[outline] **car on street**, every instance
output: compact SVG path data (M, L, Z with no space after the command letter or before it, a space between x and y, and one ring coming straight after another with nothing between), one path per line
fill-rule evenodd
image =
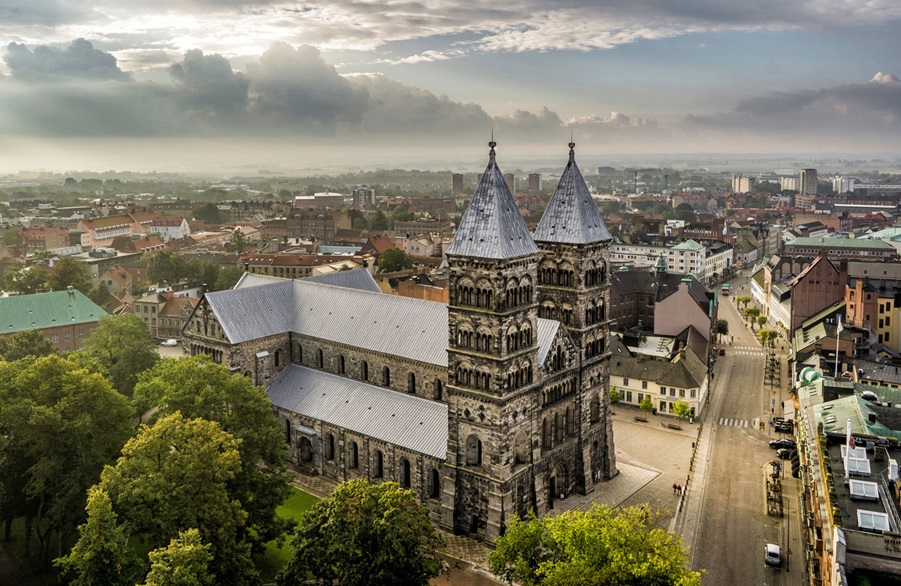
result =
M178 342L176 339L167 339L162 342L161 345L167 347L172 347L177 346Z
M790 439L781 439L771 440L769 443L769 447L773 449L780 449L782 448L791 449L796 447L795 441Z
M777 455L780 459L787 460L792 457L792 449L785 448L777 449Z
M770 543L765 544L765 565L773 567L781 567L781 549L779 545Z

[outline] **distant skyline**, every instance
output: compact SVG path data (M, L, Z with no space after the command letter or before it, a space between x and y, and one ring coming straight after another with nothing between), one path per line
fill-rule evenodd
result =
M565 157L565 145L573 134L580 155L588 157L666 153L778 153L901 156L901 34L901 3L891 0L750 0L738 3L715 0L593 0L523 1L511 6L480 0L249 2L242 0L0 0L0 32L5 40L0 67L0 171L97 169L181 171L268 167L294 169L322 166L357 168L368 165L409 166L419 161L472 161L485 157L487 139L494 130L500 160Z

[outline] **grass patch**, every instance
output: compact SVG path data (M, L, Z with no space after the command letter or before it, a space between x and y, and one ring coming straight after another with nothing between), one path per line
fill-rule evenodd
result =
M256 566L260 573L263 584L273 581L276 574L286 566L291 557L290 536L288 537L280 548L275 541L266 544L264 552L256 561ZM310 494L292 487L292 492L288 499L277 509L277 514L283 518L299 521L301 515L312 507L320 499Z

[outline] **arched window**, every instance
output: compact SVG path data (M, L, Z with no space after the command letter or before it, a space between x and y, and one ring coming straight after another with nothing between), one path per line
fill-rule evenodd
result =
M291 445L291 422L288 418L284 418L284 437L287 444Z
M436 499L440 497L440 476L438 470L434 468L430 469L430 483L429 498Z
M567 407L564 414L563 425L564 436L568 436L572 435L572 425L571 412L570 407Z
M326 435L325 450L325 455L326 459L330 461L334 460L335 452L335 445L334 436L331 432Z
M435 378L434 388L435 392L434 399L437 400L442 400L443 396L443 384L440 378Z
M363 361L361 364L361 378L368 381L369 377L369 366L367 361Z
M317 364L319 368L323 368L324 366L324 355L322 349L318 349L317 352Z
M374 453L373 464L373 478L383 478L384 468L383 454L381 450L376 449Z
M525 433L521 432L514 437L514 464L520 464L527 463L529 458L529 442L528 437Z
M477 435L470 435L466 441L466 464L471 465L478 466L482 464L482 443Z
M388 366L384 366L382 372L382 385L388 387L391 383L391 378L390 369Z
M550 449L552 445L548 419L544 418L542 422L542 445L544 449Z
M274 352L274 367L279 367L281 362L281 350L279 349Z
M598 396L594 395L590 401L590 420L593 424L600 420L600 402Z
M408 392L412 393L416 393L416 375L411 371L408 375Z
M247 378L252 378L252 374L250 370L248 370L244 372L244 376Z
M299 364L303 364L303 348L301 344L297 344L297 361Z
M349 451L348 458L349 456L348 468L355 469L358 467L358 444L354 441L349 441Z
M344 355L339 356L339 373L341 374L345 374L346 372L346 360Z
M411 477L410 462L406 458L402 458L400 462L399 479L399 483L402 488L409 489L411 486Z

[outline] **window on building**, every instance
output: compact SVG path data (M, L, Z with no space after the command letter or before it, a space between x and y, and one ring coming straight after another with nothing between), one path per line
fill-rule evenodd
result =
M660 401L659 403L660 407L659 408L660 412L665 413L666 413L666 407L667 403L664 401Z
M83 340L84 338L84 332L83 330L79 330L78 334L78 338L79 340Z
M364 361L363 361L361 365L361 378L364 380L368 380L369 376L369 369L368 362Z
M274 354L274 364L275 368L280 366L281 358L281 350L276 350Z
M71 334L70 332L66 332L64 338L65 336L65 341L67 342L71 341Z
M600 420L600 402L597 394L591 398L590 403L590 420L593 424Z
M383 475L384 465L384 461L383 454L380 450L376 449L374 453L373 464L373 478L381 478Z
M629 379L625 377L623 379L623 384L624 386L628 386L629 384Z
M695 397L696 399L696 391L695 389L691 389L690 392L690 398L694 399Z
M382 386L390 386L391 382L391 376L389 367L385 366L382 371Z
M641 381L641 386L642 390L647 390L648 386L648 385L647 381L643 381L645 380Z
M330 461L334 460L335 452L335 439L333 433L328 433L326 437L325 448L325 453L326 459Z
M345 374L346 372L346 360L345 358L342 354L339 358L339 373L341 374Z
M411 394L416 392L416 376L412 372L408 374L408 390Z
M632 401L632 391L626 391L625 396L625 401L631 403ZM639 401L640 403L640 398Z
M410 463L408 459L405 458L400 461L399 478L399 483L403 489L411 489L411 468Z
M660 395L665 395L666 393L666 387L661 386L660 389Z
M58 334L52 334L52 341L54 344L58 343L59 339L59 338Z
M430 483L429 498L436 499L440 497L440 477L439 473L437 469L432 468L430 471Z
M676 389L674 388L669 388L669 396L674 397L676 394Z
M685 390L683 389L679 389L679 396L680 398L684 398L685 396Z
M349 458L348 467L355 470L358 466L358 455L359 457L358 448L358 444L354 441L349 442Z
M324 355L322 349L318 349L317 352L317 364L319 368L323 368L324 366Z
M886 327L890 327L890 317L886 317L885 320L885 325Z

